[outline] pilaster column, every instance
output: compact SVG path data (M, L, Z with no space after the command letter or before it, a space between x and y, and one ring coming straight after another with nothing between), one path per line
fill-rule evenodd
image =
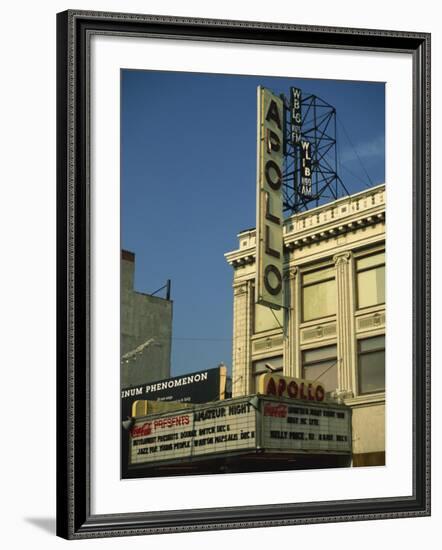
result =
M285 305L287 309L284 312L284 345L283 349L284 357L284 376L294 377L298 376L297 366L299 354L299 320L298 293L297 289L299 276L297 267L293 267L288 270L285 275Z
M333 257L336 271L337 307L337 348L338 370L338 390L341 392L353 392L354 369L355 367L354 346L355 333L354 322L353 289L353 257L350 251L338 254Z
M251 353L251 344L253 313L253 291L252 280L248 280L234 285L233 324L232 376L232 396L235 397L246 395L251 393L252 376Z

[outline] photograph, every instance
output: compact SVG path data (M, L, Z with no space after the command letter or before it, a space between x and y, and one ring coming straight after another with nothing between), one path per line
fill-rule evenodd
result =
M170 0L117 0L37 3L26 0L4 6L2 113L4 153L2 160L2 283L5 450L2 454L2 537L4 549L66 550L66 543L113 550L171 550L263 550L355 546L359 550L432 548L442 532L442 400L436 396L442 384L442 285L442 219L437 210L442 201L442 107L442 34L439 2L397 4L378 0L358 5L352 0L301 2Z
M57 14L57 535L69 539L346 522L430 515L430 86L430 37L428 33L215 19L73 10Z
M269 76L125 69L120 70L120 144L121 250L120 301L121 479L132 478L335 468L383 467L389 462L385 434L386 382L386 309L385 272L388 261L385 226L388 190L385 174L385 82L295 78Z

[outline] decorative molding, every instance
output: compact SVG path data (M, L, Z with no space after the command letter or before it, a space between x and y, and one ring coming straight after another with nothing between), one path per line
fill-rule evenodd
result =
M337 333L337 326L335 321L334 323L323 325L319 325L315 327L306 328L301 330L301 338L302 342L308 341L321 340L321 339L335 337Z
M293 230L290 235L294 239L285 243L285 249L292 251L296 249L301 249L314 243L318 243L322 241L326 241L331 238L335 238L360 229L385 222L385 211L374 214L370 214L359 219L343 223L339 223L338 219L335 227L324 228L325 224L319 225L318 224L316 232L296 237L296 235L299 235L300 231Z
M280 348L283 344L283 335L278 335L280 336L268 337L264 339L257 340L253 342L253 351L257 352L260 351L276 348Z
M385 392L379 392L381 393L363 395L350 397L345 397L344 402L347 406L351 406L352 408L360 406L365 406L377 404L381 405L385 405Z
M239 296L247 294L248 290L248 286L247 281L246 283L242 283L234 288L234 297Z
M253 264L256 260L256 255L254 250L253 253L250 253L246 256L238 258L232 261L232 265L235 269L249 265Z
M373 329L383 328L385 326L386 316L385 312L374 312L376 313L365 316L357 318L357 328L358 332Z
M338 385L340 391L351 391L353 382L353 373L355 372L354 355L354 340L355 338L352 273L352 263L353 253L350 251L345 251L333 256L336 270L337 308L337 356L339 360L338 365Z
M333 260L336 266L337 267L343 264L347 264L351 259L353 255L354 254L350 251L347 251L340 253L333 256Z
M289 269L285 270L284 269L284 274L283 276L284 280L294 280L297 276L299 273L299 269L296 265L295 267L290 267Z

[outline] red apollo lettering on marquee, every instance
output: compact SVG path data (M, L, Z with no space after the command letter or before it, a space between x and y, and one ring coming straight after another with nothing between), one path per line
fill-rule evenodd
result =
M298 384L293 380L288 384L287 388L287 392L290 398L296 398L298 394Z
M269 377L265 390L266 395L270 395L282 397L287 392L287 396L293 399L298 399L322 402L325 397L325 389L321 384L315 385L311 383L300 382L299 385L295 380L291 380L287 383L286 379L282 378L279 379L277 385L273 377Z
M320 385L319 385L316 387L315 394L316 401L323 401L325 397L325 389Z
M304 392L304 387L305 387L304 383L301 383L300 386L300 398L302 399L306 399L306 396Z
M270 378L267 384L266 390L266 394L269 395L276 395L276 386L275 382L273 378Z

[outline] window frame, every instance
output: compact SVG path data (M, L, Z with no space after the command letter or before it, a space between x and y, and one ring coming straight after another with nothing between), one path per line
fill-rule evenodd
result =
M329 393L337 389L338 389L339 380L338 373L338 345L336 341L334 343L301 349L301 378L304 379L309 380L311 379L305 376L305 367L313 366L328 361L334 361L334 363L329 366L330 369L333 365L336 369L336 387L332 390L325 390ZM304 359L306 353L332 347L334 347L335 351L334 355L328 356L320 360L312 361L306 364Z
M358 338L356 344L357 362L356 366L357 374L357 388L358 396L365 396L377 394L381 393L385 393L385 353L386 348L385 341L385 333L378 334L366 337ZM384 351L384 386L382 389L378 389L371 391L361 392L361 366L360 357L369 355L380 352L380 351ZM363 341L383 337L383 347L376 348L365 351L360 351L361 344Z
M385 255L385 249L373 251L369 253L365 254L355 257L354 267L355 277L355 297L356 311L361 311L369 309L367 308L380 307L385 306L385 272L384 275L384 301L377 303L364 306L360 306L359 299L359 290L360 286L359 281L359 274L376 269L380 267L386 267L385 257L384 258L383 262L367 267L358 269L358 263L359 261L369 257L383 254Z
M337 313L337 299L336 299L335 312L330 314L320 316L307 319L305 319L304 294L304 289L310 287L327 282L333 280L335 283L335 299L337 296L336 279L336 275L335 270L333 265L323 265L323 266L310 270L306 270L301 273L301 279L300 283L301 289L300 295L301 309L301 323L307 323L316 321L319 319L324 319L329 318L336 317ZM314 273L327 270L332 270L334 274L317 281L308 283L304 283L305 276Z

